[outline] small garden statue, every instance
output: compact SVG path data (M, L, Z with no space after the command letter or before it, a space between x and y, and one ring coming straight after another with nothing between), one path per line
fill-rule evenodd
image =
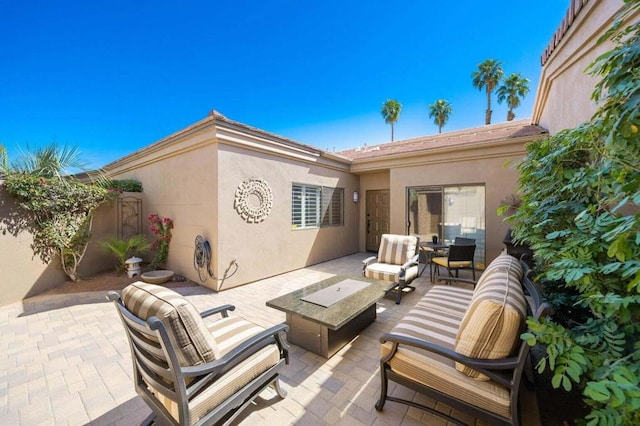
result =
M154 258L150 265L151 269L159 269L163 265L164 265L168 257L169 248L169 244L172 237L171 229L173 229L173 219L166 217L162 217L157 214L152 214L148 217L151 232L159 238L152 244L152 250L154 253Z

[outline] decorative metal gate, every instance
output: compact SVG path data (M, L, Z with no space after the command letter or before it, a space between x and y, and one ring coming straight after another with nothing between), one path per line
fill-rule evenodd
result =
M118 237L124 240L127 240L135 235L142 234L142 200L138 198L129 196L130 197L122 197L118 198L117 209L117 215Z

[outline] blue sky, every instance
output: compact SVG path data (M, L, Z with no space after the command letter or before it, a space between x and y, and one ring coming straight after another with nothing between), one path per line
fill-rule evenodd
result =
M52 143L77 146L93 167L100 167L202 119L214 108L232 119L323 149L338 150L390 141L390 128L380 116L380 107L387 98L398 99L404 108L396 127L396 140L437 133L437 127L428 116L427 105L440 98L451 102L454 111L443 132L484 125L485 95L471 85L471 73L487 58L502 60L505 73L518 72L530 79L531 90L516 113L518 118L530 117L540 73L540 56L569 6L569 0L428 1L424 0L368 1L199 1L28 1L0 0L0 142L8 149L10 158L28 144L31 148ZM506 107L494 99L493 123L505 121Z

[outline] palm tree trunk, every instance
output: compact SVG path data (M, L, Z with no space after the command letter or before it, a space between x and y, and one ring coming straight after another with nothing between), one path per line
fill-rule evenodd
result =
M395 123L391 122L391 140L393 143L394 139L394 124Z
M439 132L439 134L441 134L442 124L442 120L440 117L438 120Z
M509 109L508 113L507 114L507 121L511 121L515 118L515 114L514 114L512 109Z
M491 124L491 118L492 114L491 105L491 92L487 87L486 95L487 93L487 108L485 114L485 124L487 125Z

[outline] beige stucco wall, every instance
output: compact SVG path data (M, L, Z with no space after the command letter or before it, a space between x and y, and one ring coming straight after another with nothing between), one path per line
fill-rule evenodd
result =
M620 10L623 4L623 0L601 0L587 2L558 44L542 69L532 116L533 123L541 126L553 134L561 130L574 127L590 119L597 107L590 98L596 83L597 79L585 73L586 68L600 55L610 49L613 45L608 41L598 45L598 40L612 24L616 13Z
M217 277L221 277L232 259L236 259L238 266L237 273L223 283L215 283L224 289L357 252L358 248L358 206L352 200L353 191L358 190L359 178L345 171L241 147L219 143L219 168L218 172L219 192L218 224L219 242L215 268ZM344 225L293 230L291 222L292 183L344 188ZM246 223L234 208L235 191L241 183L250 178L264 179L269 185L273 194L273 207L268 217L260 223Z
M136 179L143 183L142 203L143 227L152 242L155 238L148 230L148 215L154 213L174 219L173 237L170 243L169 255L166 267L191 280L199 282L198 275L193 265L194 242L197 235L202 235L214 248L217 241L216 213L217 207L217 148L215 144L215 130L213 126L205 124L153 145L145 150L135 153L118 163L109 170L115 179Z
M517 172L514 165L525 156L525 145L530 139L504 141L453 150L442 150L438 152L426 152L418 155L414 153L409 157L384 158L371 162L363 162L354 165L354 169L366 170L376 167L388 167L388 175L381 173L361 176L361 188L371 186L371 189L382 189L387 175L390 192L390 232L398 234L407 234L407 212L406 189L411 186L485 184L486 238L486 263L496 257L504 247L502 241L509 227L496 213L501 201L509 194L515 192L517 185ZM364 250L363 238L361 234L360 243L360 251ZM361 217L364 217L364 208L361 206Z
M216 119L210 117L151 146L133 154L108 167L113 177L119 179L129 178L141 181L143 185L143 212L145 219L151 212L174 219L173 238L171 242L167 267L191 280L216 290L225 289L353 253L358 251L358 207L351 201L353 192L359 188L359 176L348 173L348 162L320 156L315 149L293 144L286 140L226 121L216 123ZM291 230L291 187L293 182L298 183L345 188L344 225L314 229ZM258 224L245 222L234 208L235 191L243 181L252 177L267 180L273 192L273 210L266 220ZM214 278L203 271L202 278L193 265L194 241L198 234L211 244L212 252L211 268ZM237 271L222 283L221 279L233 260L238 266Z
M1 180L0 182L0 273L2 277L0 284L0 306L19 301L25 298L39 294L60 284L66 280L66 276L62 271L57 258L48 264L41 261L39 257L34 257L33 251L30 246L33 240L32 235L27 231L19 229L11 225L17 223L12 219L16 213L21 218L20 211L13 199L5 190Z

